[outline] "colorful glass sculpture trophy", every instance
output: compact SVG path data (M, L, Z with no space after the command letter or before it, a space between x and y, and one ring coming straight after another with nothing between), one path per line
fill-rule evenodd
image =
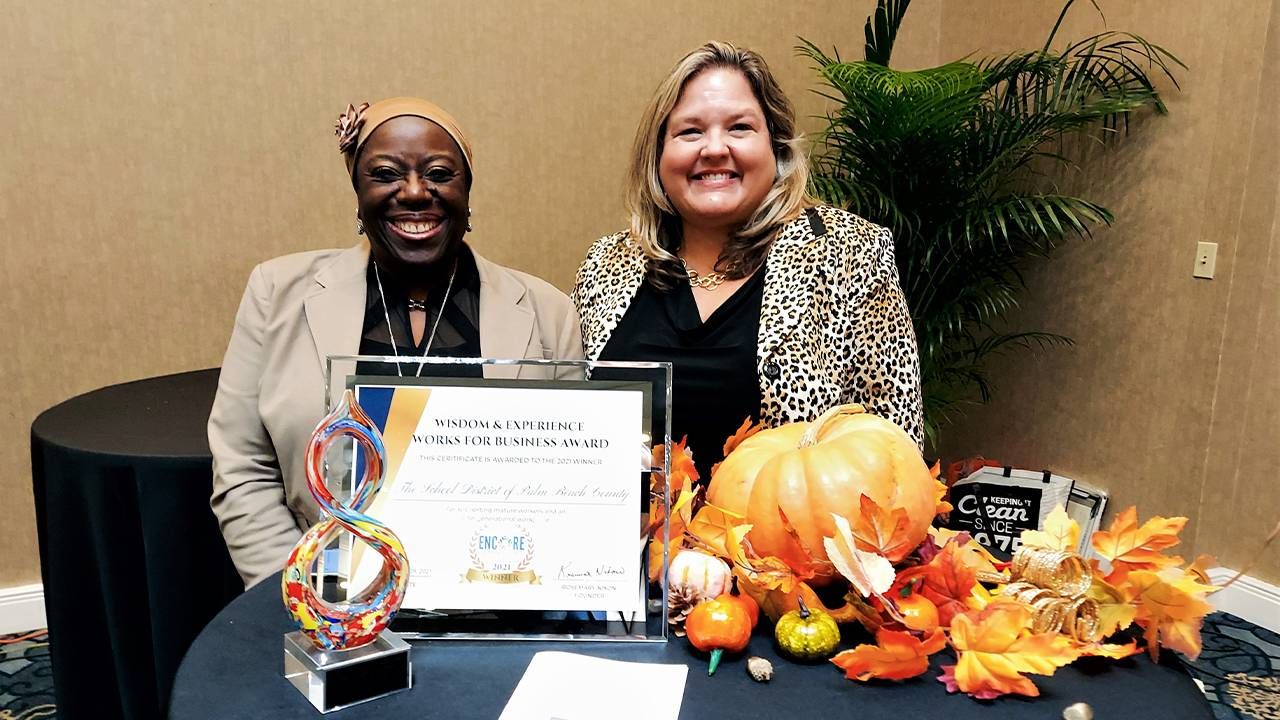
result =
M282 579L283 602L300 629L284 636L285 676L323 713L412 687L412 676L408 644L391 633L382 633L400 608L408 581L408 561L399 538L386 526L361 512L372 500L384 481L385 452L379 431L347 390L335 409L318 424L309 443L305 463L308 486L325 516L305 533L290 554ZM381 555L382 569L368 586L345 601L329 602L317 592L312 579L317 559L339 532L347 531ZM325 456L331 445L345 437L353 438L361 451L355 455L360 460L350 507L335 499L325 483Z

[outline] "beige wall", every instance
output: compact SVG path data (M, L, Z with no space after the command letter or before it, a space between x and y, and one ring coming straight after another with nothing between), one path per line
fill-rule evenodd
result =
M453 111L471 135L476 151L473 243L491 259L530 271L566 287L589 241L621 227L620 177L640 108L665 72L684 52L714 37L738 42L763 51L806 117L821 110L807 63L791 51L798 35L857 51L866 8L835 0L741 0L730 5L680 2L504 1L195 3L118 0L112 3L16 2L0 4L0 134L7 148L0 163L0 209L5 235L0 266L0 331L9 341L0 381L13 398L0 417L13 442L0 446L0 588L40 579L30 487L28 427L38 412L68 397L109 383L218 364L247 273L255 263L286 252L354 244L354 202L330 128L345 103L400 94L425 95ZM931 61L938 33L939 10L923 7L911 31L919 65Z
M1275 0L1225 0L1219 3L1103 0L1107 28L1133 31L1176 52L1191 68L1179 76L1183 91L1168 94L1171 116L1140 122L1112 153L1093 152L1067 187L1102 202L1116 212L1117 223L1090 242L1074 245L1027 277L1033 288L1014 326L1048 330L1074 337L1079 345L1037 358L1023 354L997 362L992 373L999 386L996 403L975 412L948 433L950 454L980 454L1024 467L1052 469L1111 491L1113 509L1137 503L1140 513L1190 516L1182 553L1211 552L1227 567L1245 565L1280 514L1280 270L1280 82L1280 3ZM1039 46L1062 5L1056 0L944 2L940 60L970 53ZM1089 3L1078 1L1062 37L1075 39L1104 28ZM1219 243L1215 280L1195 280L1191 274L1197 241ZM1253 575L1280 582L1280 550L1273 548Z
M790 51L798 34L859 57L863 19L873 2L742 0L731 7L665 2L496 2L364 3L354 24L349 3L169 3L123 0L113 3L12 3L0 8L0 87L6 88L0 130L8 151L0 163L0 212L6 235L0 265L0 330L11 340L0 382L15 398L0 417L11 437L24 438L36 413L72 395L113 382L218 364L247 271L258 261L286 252L352 243L354 206L329 129L344 103L402 93L428 96L453 111L472 135L477 154L474 242L490 258L537 273L566 288L589 240L620 226L619 178L640 106L679 54L714 36L737 41L765 52L805 116L820 111L808 65ZM1143 513L1189 514L1193 547L1239 566L1278 514L1274 468L1280 465L1280 166L1275 142L1280 136L1280 0L1226 0L1222 3L1104 2L1109 27L1139 32L1173 49L1191 65L1181 92L1170 96L1172 116L1141 123L1115 153L1094 153L1073 185L1116 210L1119 223L1028 276L1034 288L1018 324L1071 334L1080 345L1033 360L1021 355L996 364L999 400L950 431L948 449L1061 472L1112 491L1116 505L1138 503ZM975 51L1037 46L1056 16L1057 0L917 0L894 58L898 67L920 67ZM0 447L0 587L39 580L26 442ZM1190 277L1195 241L1220 242L1217 280L1195 281ZM1088 3L1079 3L1065 38L1100 27ZM1280 581L1280 559L1275 551L1255 574Z

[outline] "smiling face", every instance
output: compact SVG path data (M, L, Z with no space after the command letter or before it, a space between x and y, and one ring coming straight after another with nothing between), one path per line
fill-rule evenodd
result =
M355 168L354 181L360 217L368 234L375 259L383 266L398 272L438 267L442 259L452 258L466 232L469 192L465 159L456 142L437 124L416 116L399 116L386 121L371 133L362 148Z
M685 85L665 124L659 167L659 176L665 191L686 226L728 232L744 224L760 205L775 181L776 162L764 113L745 76L737 70L726 68L711 68L696 75Z

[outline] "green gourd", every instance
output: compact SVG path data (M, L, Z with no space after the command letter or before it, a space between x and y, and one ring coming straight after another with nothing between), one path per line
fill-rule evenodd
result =
M818 660L830 657L838 646L840 639L840 632L836 621L826 612L819 610L810 610L801 599L798 609L790 611L783 615L776 624L774 634L780 648L784 654L799 660Z

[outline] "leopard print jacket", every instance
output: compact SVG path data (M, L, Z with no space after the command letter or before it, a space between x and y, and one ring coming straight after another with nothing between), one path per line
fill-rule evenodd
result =
M892 238L889 231L848 212L821 205L782 227L767 256L758 342L757 368L762 400L760 418L766 426L811 420L836 403L856 402L903 427L918 444L922 444L922 402L916 340L894 262ZM580 315L586 358L596 360L624 315L645 276L646 259L642 250L626 230L595 241L579 269L571 297Z

